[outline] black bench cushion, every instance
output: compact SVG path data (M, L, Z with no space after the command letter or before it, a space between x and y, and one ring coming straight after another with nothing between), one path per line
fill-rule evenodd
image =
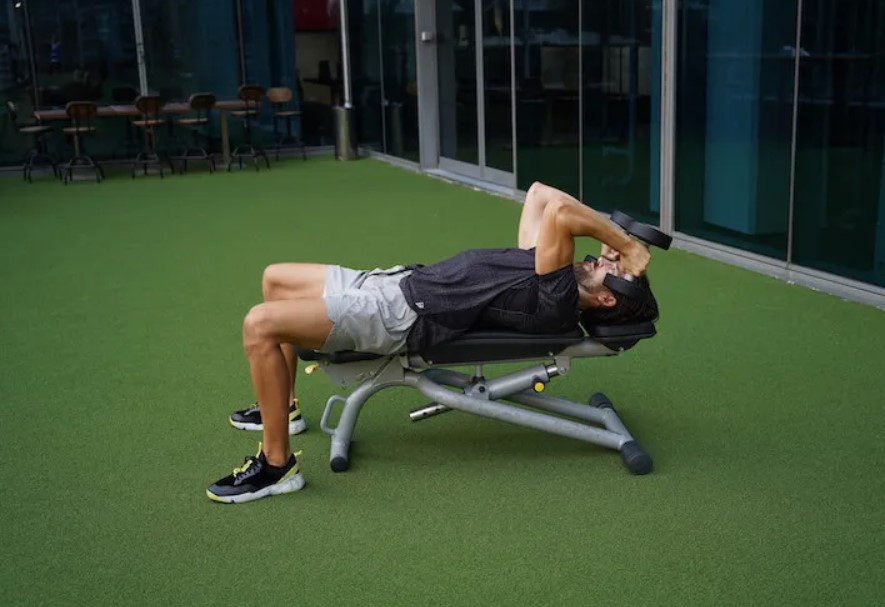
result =
M432 347L419 353L425 360L438 364L483 361L501 361L531 358L543 358L560 352L570 346L578 344L588 337L615 349L627 349L642 339L653 337L656 332L653 322L644 323L600 326L591 327L586 336L581 330L556 335L530 335L522 333L501 331L482 331L466 333L453 340ZM324 359L336 364L379 359L385 356L371 353L344 351L327 354L313 350L296 349L301 360L310 361Z

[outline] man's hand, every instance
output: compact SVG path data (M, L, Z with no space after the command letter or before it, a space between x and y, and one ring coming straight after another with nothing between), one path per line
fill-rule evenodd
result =
M608 245L602 242L601 248L600 257L607 259L614 262L618 262L620 259L620 253L616 250Z
M620 258L619 265L621 270L626 274L634 276L638 276L645 273L648 267L651 257L649 249L639 242L631 238L629 245L620 251Z

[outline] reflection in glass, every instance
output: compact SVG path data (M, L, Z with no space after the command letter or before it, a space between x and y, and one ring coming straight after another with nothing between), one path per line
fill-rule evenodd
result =
M357 0L348 3L348 22L350 37L352 84L353 103L356 109L354 115L359 146L383 152L382 106L379 17L379 0ZM331 66L324 65L331 79Z
M885 0L820 1L803 3L798 104L797 153L792 260L797 264L885 286L885 124Z
M44 107L62 107L69 101L93 101L99 104L130 102L139 90L139 83L131 2L112 0L29 0L26 5L29 12L38 84L38 104ZM103 119L96 123L96 134L84 141L88 154L97 159L131 155L133 145L125 145L131 138L128 121L124 119ZM59 156L71 157L73 149L69 138L65 147L57 152Z
M28 122L31 118L35 103L24 11L22 3L17 0L0 0L0 164L18 164L25 158L33 142L31 138L18 134L17 124ZM17 115L17 123L7 105L7 101L14 103Z
M486 166L510 173L513 172L512 127L511 30L510 10L509 3L501 0L482 0L483 58L485 142Z
M292 107L297 107L300 101L296 78L294 46L294 23L291 0L240 0L242 19L242 45L244 56L245 73L241 75L242 84L259 84L266 89L272 87L287 87L293 91ZM260 118L261 128L253 132L253 136L260 137L256 143L266 146L274 142L273 125L273 115L266 103ZM235 96L235 89L229 93L222 92L218 98L230 98ZM296 121L296 135L300 128ZM233 70L233 63L227 69Z
M473 164L479 164L478 141L476 42L476 20L473 0L437 0L436 5L436 16L438 59L440 156Z
M184 100L195 92L211 92L221 99L229 99L235 96L238 85L239 60L235 16L234 0L141 0L141 12L147 74L150 89L168 100Z
M386 153L415 161L419 161L418 110L415 37L415 13L414 3L397 0L381 0L381 40L383 48L383 65Z
M748 0L744 2L712 0L680 3L678 84L677 89L676 228L681 232L785 260L788 222L796 6L795 0Z
M638 0L626 0L619 2L590 2L583 5L582 57L583 87L583 199L596 208L608 211L616 209L626 212L639 219L657 224L659 220L658 189L657 185L660 103L656 95L660 95L660 0L654 3Z
M574 195L579 196L579 89L581 76L579 65L579 29L580 25L578 3L555 0L520 1L514 6L516 99L517 117L517 187L526 191L533 181L541 181L562 189Z

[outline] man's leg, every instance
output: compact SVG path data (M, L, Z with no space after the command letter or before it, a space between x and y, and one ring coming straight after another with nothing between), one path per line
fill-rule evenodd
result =
M288 411L292 377L281 344L293 343L303 348L318 349L324 345L333 326L328 317L325 303L321 297L315 297L262 303L252 308L245 318L243 328L243 343L249 362L252 379L259 405L263 424L263 444L268 463L274 466L282 466L289 457Z
M328 317L324 300L320 297L266 302L252 308L243 322L243 341L263 423L263 447L256 456L247 458L246 463L231 474L210 485L206 493L211 500L227 503L245 502L271 495L298 491L304 484L299 465L289 446L288 415L291 376L280 344L293 343L300 347L318 349L325 343L333 326Z
M305 298L322 298L325 286L325 277L327 266L322 264L300 263L282 263L268 266L263 272L262 281L263 302L291 300ZM290 434L300 433L306 428L296 398L295 386L297 371L297 358L294 347L286 342L281 347L290 377L287 383L290 387L289 402L291 402L289 430ZM247 430L259 430L263 428L257 399L253 404L241 410L234 411L229 418L230 424L237 428Z
M262 290L264 302L299 299L304 298L321 298L325 287L325 275L327 266L323 264L299 263L282 263L268 266L264 271L262 279ZM287 368L291 376L290 387L290 403L295 397L294 385L297 373L297 359L293 345L288 343L281 345Z

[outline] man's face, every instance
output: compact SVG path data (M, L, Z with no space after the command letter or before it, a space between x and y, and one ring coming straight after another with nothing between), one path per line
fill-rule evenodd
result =
M595 261L586 261L575 264L578 281L586 290L592 292L603 288L603 282L606 275L610 273L618 276L622 275L620 269L617 263L606 258L601 257Z

